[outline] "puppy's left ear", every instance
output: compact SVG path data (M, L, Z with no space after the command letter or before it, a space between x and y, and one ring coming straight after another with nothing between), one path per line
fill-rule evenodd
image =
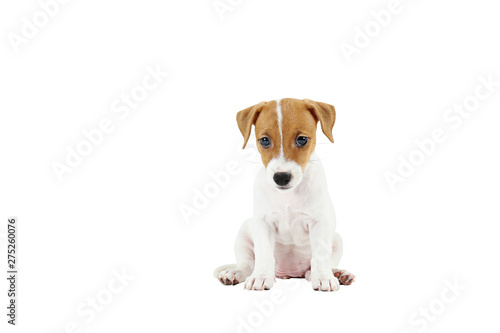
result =
M332 130L336 119L336 115L335 108L331 105L325 103L313 101L308 99L304 99L306 107L321 124L322 131L333 144L334 140L332 134Z
M236 117L238 126L244 138L244 143L242 149L244 149L247 143L251 133L251 128L255 123L266 102L262 102L258 104L250 107L238 112Z

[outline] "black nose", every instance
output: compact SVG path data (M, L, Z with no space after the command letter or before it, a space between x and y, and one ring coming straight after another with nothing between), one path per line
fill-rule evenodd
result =
M280 186L284 186L288 184L290 182L291 178L291 173L279 172L274 174L273 178L276 184Z

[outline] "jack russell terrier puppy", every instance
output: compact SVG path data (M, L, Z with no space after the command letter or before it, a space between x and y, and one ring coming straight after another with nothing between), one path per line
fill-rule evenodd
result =
M336 116L334 107L328 104L305 99L301 100L288 98L277 101L263 102L238 112L237 122L244 139L244 149L250 136L254 124L258 150L265 168L260 169L254 184L254 202L253 217L244 222L239 232L234 246L237 264L221 266L215 270L214 276L226 285L235 285L244 282L244 288L250 290L262 290L269 289L274 285L275 277L285 279L293 277L304 277L311 283L314 290L335 291L339 289L339 284L348 285L354 282L355 276L347 271L337 268L343 252L342 240L339 234L335 232L336 222L333 206L328 192L324 170L321 163L315 155L316 131L318 120L324 133L333 143L332 131Z

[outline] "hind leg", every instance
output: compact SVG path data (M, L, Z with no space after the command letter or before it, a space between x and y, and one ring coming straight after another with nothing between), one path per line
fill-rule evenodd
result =
M337 277L341 285L348 285L352 284L355 280L355 275L351 273L346 270L337 268L343 254L343 245L341 236L335 232L334 237L333 247L332 254L332 270L335 277Z
M235 285L244 282L247 277L252 273L254 266L254 258L253 243L248 230L249 219L243 223L243 224L238 233L235 243L234 248L237 264L220 271L217 277L222 284L229 285Z

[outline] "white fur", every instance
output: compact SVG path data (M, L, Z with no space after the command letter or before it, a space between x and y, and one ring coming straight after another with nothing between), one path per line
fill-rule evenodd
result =
M258 173L254 185L254 206L253 217L245 221L238 234L235 244L236 266L222 266L215 270L214 275L222 282L232 283L244 282L246 289L253 290L270 289L273 285L276 277L286 278L291 277L305 277L310 280L313 288L317 290L330 291L339 290L339 281L333 272L345 272L336 269L342 255L342 240L335 231L336 223L335 214L327 188L326 179L323 167L314 152L311 157L311 161L304 170L295 162L286 160L281 152L279 156L272 159L266 168L262 168ZM293 175L288 190L279 189L272 178L275 172L289 172ZM277 110L281 135L281 111L278 103ZM350 274L348 279L354 279Z
M284 158L283 145L283 137L282 124L282 120L283 116L282 115L282 111L280 103L281 100L276 100L277 104L276 113L277 111L278 122L280 137L280 157Z
M278 123L281 143L280 144L280 151L279 155L271 160L268 164L266 171L266 177L270 183L274 186L278 188L277 184L274 182L273 177L275 173L280 172L287 172L291 173L292 177L289 184L286 186L290 189L279 189L282 191L288 191L292 189L300 183L302 179L303 175L301 166L294 161L286 160L284 156L283 147L282 113L281 109L280 100L277 100L277 107Z

